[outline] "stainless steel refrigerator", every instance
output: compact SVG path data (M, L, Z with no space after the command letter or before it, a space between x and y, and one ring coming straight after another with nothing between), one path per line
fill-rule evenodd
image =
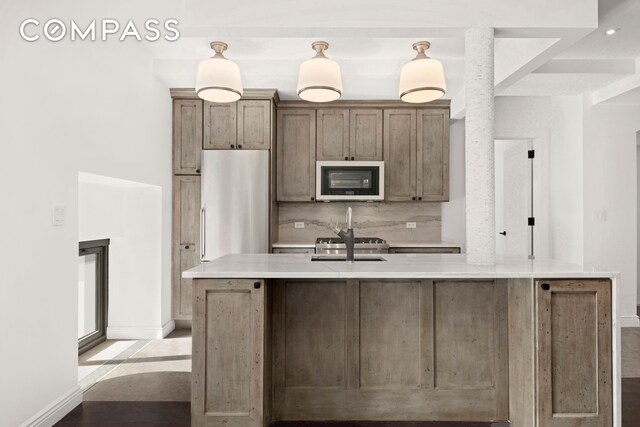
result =
M201 171L201 242L200 255L201 261L209 261L229 253L268 253L269 230L269 150L203 150Z

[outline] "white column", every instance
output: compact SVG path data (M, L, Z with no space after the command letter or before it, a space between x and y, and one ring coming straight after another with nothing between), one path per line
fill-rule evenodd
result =
M495 194L494 161L494 28L469 28L465 34L465 98L466 108L465 131L465 175L466 209L466 240L467 262L472 264L489 265L495 263Z

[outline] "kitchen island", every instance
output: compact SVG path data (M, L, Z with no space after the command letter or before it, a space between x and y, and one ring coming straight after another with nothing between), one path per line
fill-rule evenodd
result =
M443 421L510 421L512 426L620 426L619 373L615 274L585 271L581 267L550 261L501 261L492 266L467 265L464 255L382 255L383 261L358 261L354 263L313 261L310 254L228 255L182 273L193 280L193 337L192 426L265 426L275 421L328 420Z

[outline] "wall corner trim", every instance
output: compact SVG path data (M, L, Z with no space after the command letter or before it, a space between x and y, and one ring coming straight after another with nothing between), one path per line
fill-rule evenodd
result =
M168 335L174 330L176 329L176 325L174 320L172 320L165 323L162 328L162 338L164 338Z
M49 427L54 425L77 406L81 404L83 399L83 393L80 385L77 385L62 395L44 408L32 417L19 426L22 427Z

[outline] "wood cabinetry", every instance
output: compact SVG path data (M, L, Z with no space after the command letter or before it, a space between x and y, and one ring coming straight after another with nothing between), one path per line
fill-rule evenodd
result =
M537 304L537 331L539 351L537 368L538 422L539 427L554 427L611 426L613 421L612 390L611 282L607 280L539 280L535 284Z
M273 420L475 420L508 420L506 289L504 282L491 280L329 280L323 281L288 279L275 282L273 292Z
M187 174L194 175L200 173L202 142L203 110L203 102L200 100L192 100L178 99L173 101L173 174Z
M282 177L291 177L294 171L282 171L290 165L278 163L279 185L286 187L290 185L296 188L280 188L285 192L278 192L278 201L314 201L313 193L309 191L315 184L315 164L310 169L306 167L306 156L313 149L317 161L342 161L346 160L385 161L385 201L407 201L440 202L449 200L449 103L445 101L436 101L422 108L408 108L405 103L392 101L339 101L326 108L316 108L308 103L293 101L282 102L278 110L278 119L298 116L297 120L305 120L297 125L312 134L310 138L305 135L296 146L291 140L291 135L282 136L279 129L284 129L278 122L277 140L286 142L278 149L283 151L283 158L295 159L297 183L280 182ZM316 141L308 153L306 144L314 137ZM299 116L305 113L309 116L303 119ZM311 121L311 114L316 118L316 122ZM286 153L290 149L294 153Z
M192 314L192 284L190 279L183 279L181 273L199 264L200 260L200 178L202 149L236 149L271 150L275 132L274 125L275 106L278 101L277 91L246 89L243 99L235 103L221 104L206 102L198 98L193 89L170 89L173 100L173 211L172 260L172 301L173 319L186 322L182 325L188 325ZM275 178L270 176L271 223L270 238L277 240L278 213L275 198ZM271 152L270 170L275 172L275 152Z
M241 100L235 103L223 104L204 102L204 136L203 145L204 149L270 149L271 135L271 100Z
M389 109L384 111L384 140L385 178L385 198L390 201L449 201L449 119L448 110L430 109L409 110L405 109Z
M277 115L277 200L282 202L299 201L315 201L315 172L316 150L316 111L309 109L279 109Z
M173 318L179 320L187 320L191 318L192 304L192 281L181 277L182 271L189 269L198 265L200 261L199 255L200 235L200 186L201 178L197 176L173 176L173 213L172 217L173 225L172 230L173 249L172 253L173 259L172 285L173 289Z
M354 160L369 161L382 160L382 109L341 109L334 108L330 109L317 109L317 160L333 161L344 160Z
M268 425L270 408L269 387L265 387L269 380L269 359L265 346L267 339L265 323L266 302L264 281L238 280L231 281L207 279L194 281L194 311L193 337L192 426L234 426L261 427Z
M412 109L386 109L384 113L384 150L385 172L385 200L392 201L404 201L417 200L417 186L416 111Z

